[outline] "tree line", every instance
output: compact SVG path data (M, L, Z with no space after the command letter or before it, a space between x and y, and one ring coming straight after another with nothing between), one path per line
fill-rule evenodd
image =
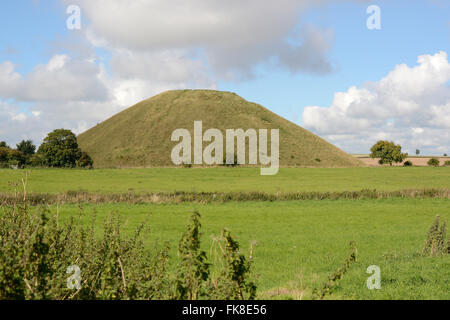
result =
M83 168L93 168L93 160L87 153L82 151L78 145L76 135L69 130L63 129L57 129L48 134L38 149L32 140L23 140L15 146L17 148L12 148L5 142L0 142L0 167L14 167L18 168L29 167L47 167L70 168L78 167Z

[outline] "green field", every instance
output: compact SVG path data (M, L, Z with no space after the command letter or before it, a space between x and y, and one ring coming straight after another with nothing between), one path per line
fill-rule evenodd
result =
M148 241L158 240L170 242L172 255L176 255L177 245L191 212L197 209L202 215L203 248L209 253L212 241L210 236L219 234L222 228L229 228L244 250L248 250L250 241L257 241L253 270L258 276L258 299L309 299L313 289L322 286L329 275L342 265L347 255L350 241L355 241L358 252L358 260L351 268L329 298L338 299L450 299L450 255L434 258L422 257L421 253L430 225L438 214L445 220L450 221L450 202L448 198L391 198L386 199L278 201L244 201L203 204L199 203L135 204L124 203L66 204L59 207L59 216L64 221L81 215L81 223L88 223L95 210L99 227L111 212L119 212L123 220L124 232L129 233L148 218L151 230ZM165 169L122 169L82 170L34 169L28 176L27 192L56 194L71 191L84 191L93 193L154 192L188 191L193 192L248 192L257 191L270 193L306 191L356 191L364 189L393 190L438 188L450 189L450 168L421 168L383 167L376 168L323 169L319 168L282 168L277 176L260 176L257 168ZM0 192L7 193L13 191L9 182L19 182L24 176L24 171L0 170ZM366 268L374 264L381 268L382 290L368 290Z
M180 191L203 192L242 192L257 191L274 193L280 192L315 191L358 191L364 189L373 189L389 191L407 189L440 188L450 188L450 167L441 167L437 168L419 167L406 168L400 167L381 167L379 168L281 168L278 174L274 176L261 176L258 168L184 168L176 169L172 168L156 169L106 169L90 170L33 169L30 174L28 188L28 192L55 193L61 193L69 191L84 191L100 193L147 192L169 192ZM5 169L0 169L0 192L8 192L12 190L8 182L17 182L24 176L22 171L16 171Z
M247 250L252 239L258 242L255 252L255 271L259 276L258 285L261 298L310 298L312 289L324 283L329 275L342 264L347 254L349 241L355 241L358 251L358 260L345 277L331 298L360 299L450 299L450 256L439 258L423 258L421 252L428 229L437 214L449 221L450 215L449 201L442 199L385 199L381 200L363 200L268 202L252 202L203 205L137 205L117 204L87 205L83 207L82 221L89 223L94 207L100 224L112 210L122 215L124 230L131 232L151 215L149 221L151 231L149 238L170 242L173 256L190 214L194 210L199 210L202 215L203 247L208 253L212 242L210 235L218 235L223 227L229 228L241 244L242 249ZM366 288L366 268L372 264L381 267L382 289L371 291ZM81 213L78 205L67 205L60 208L60 217L65 220L70 216L77 216Z

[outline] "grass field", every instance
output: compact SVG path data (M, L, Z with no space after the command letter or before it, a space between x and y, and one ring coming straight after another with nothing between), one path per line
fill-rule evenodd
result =
M342 265L347 255L350 241L355 241L358 251L358 261L352 266L330 298L339 299L450 299L450 256L434 258L422 257L421 253L429 227L438 213L445 220L450 221L450 200L446 198L389 198L385 199L281 201L242 201L222 203L138 204L118 203L82 204L66 204L59 207L59 215L62 221L81 216L80 223L88 223L95 210L99 227L111 212L116 211L122 215L124 232L131 232L148 217L150 226L149 243L156 239L170 242L173 256L191 211L198 210L202 215L203 248L209 252L212 234L218 235L223 227L229 228L246 251L251 241L257 241L254 269L258 277L259 299L310 299L313 289L322 286L329 275ZM94 193L151 192L187 191L192 192L245 192L258 191L271 193L305 191L355 191L365 189L390 190L437 188L450 189L450 168L385 168L320 169L282 168L277 176L260 176L257 168L165 169L66 170L48 169L32 170L28 178L28 192L55 194L81 190ZM0 192L11 192L10 182L19 182L24 175L23 171L0 170ZM376 264L381 268L382 290L368 290L366 268Z
M450 167L430 168L422 168L418 167L406 168L384 167L380 168L281 168L278 174L274 176L261 176L258 168L216 168L202 169L198 168L162 169L111 169L85 170L33 169L29 178L28 192L61 193L69 191L84 191L101 193L146 192L169 192L180 191L203 192L224 192L257 191L274 193L279 192L318 191L358 191L363 189L392 190L434 188L450 188ZM23 171L15 171L7 169L0 169L0 192L8 192L12 190L8 182L18 182L23 176Z
M428 229L437 213L449 221L450 216L449 201L442 199L384 199L380 200L307 201L262 203L251 202L203 205L146 205L106 204L95 206L89 205L83 206L82 221L89 224L94 208L100 225L111 211L118 211L122 216L124 230L130 232L150 216L151 238L170 242L173 256L190 214L194 210L199 210L202 215L203 247L208 252L212 242L210 235L218 235L223 227L228 227L240 242L243 249L247 250L252 240L257 241L254 269L258 276L260 298L310 298L312 289L323 284L329 275L342 264L347 254L349 241L356 241L358 252L358 260L345 277L331 298L360 299L450 299L450 257L434 258L423 258L421 252ZM381 268L382 290L368 290L366 286L366 268L371 265L377 265ZM81 214L78 205L67 205L60 208L60 217L64 219Z

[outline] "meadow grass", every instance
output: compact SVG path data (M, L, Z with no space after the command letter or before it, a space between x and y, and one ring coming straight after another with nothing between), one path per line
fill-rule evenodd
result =
M82 191L98 193L120 193L133 191L137 193L152 192L266 192L271 193L284 192L325 191L329 192L340 191L359 191L364 189L388 191L410 189L437 188L450 188L450 167L441 167L437 168L419 167L406 168L400 167L381 167L379 168L281 168L278 174L274 176L261 176L259 168L177 168L127 169L99 169L95 170L61 169L32 169L29 177L28 192L45 193L64 193L68 191ZM23 170L0 169L0 192L11 192L10 182L18 182L23 176Z
M212 242L211 235L220 235L222 228L229 228L244 250L248 250L251 241L257 241L254 264L254 270L258 277L258 299L310 299L314 288L322 286L333 272L342 265L348 253L349 241L355 241L359 257L329 298L342 299L450 299L450 256L434 258L421 257L421 253L429 227L437 214L449 222L450 215L450 200L446 197L430 197L404 198L356 199L285 201L250 201L252 197L239 201L202 203L188 202L157 204L138 204L129 202L89 204L82 202L78 204L51 205L58 209L61 222L68 221L70 217L81 217L76 223L89 224L93 213L97 215L97 223L100 227L112 211L118 211L124 221L123 232L133 232L140 223L148 219L151 230L147 243L168 241L171 246L171 254L175 256L177 246L192 210L198 210L202 215L203 249L209 252ZM325 169L317 168L281 168L277 176L260 176L258 168L188 168L74 170L48 169L32 169L28 179L27 191L31 193L68 194L79 191L109 195L124 193L186 192L195 193L204 192L243 193L262 192L272 194L303 192L334 192L357 191L365 189L385 191L438 188L448 190L450 186L450 168L402 167ZM11 182L18 183L24 176L24 170L0 170L0 192L12 193ZM381 267L382 289L371 291L366 288L366 268L376 264Z
M171 254L176 254L176 247L192 210L199 210L202 215L203 247L208 251L212 242L211 235L219 235L222 228L229 228L244 250L248 249L251 241L257 241L254 260L254 270L258 276L259 298L279 299L299 298L306 299L311 298L312 290L321 286L332 272L341 266L347 254L349 241L355 241L358 252L358 261L352 266L330 298L349 299L450 299L450 257L428 258L422 257L421 253L428 229L437 214L448 221L450 217L449 199L378 199L374 200L361 200L262 202L237 202L204 205L194 204L132 205L128 204L66 205L59 208L60 220L66 221L72 216L80 216L80 223L89 223L95 210L99 225L112 211L118 211L122 215L124 232L131 232L142 222L149 219L150 231L149 240L168 241L172 249ZM382 290L367 290L366 281L369 276L365 271L369 265L377 265L381 267Z

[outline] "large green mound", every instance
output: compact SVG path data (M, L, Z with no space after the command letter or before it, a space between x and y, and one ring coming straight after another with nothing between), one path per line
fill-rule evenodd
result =
M96 168L107 167L161 167L174 166L171 160L171 151L178 142L171 142L172 131L182 128L189 130L193 138L194 121L203 121L203 131L212 128L220 129L225 136L225 129L279 129L280 143L280 166L343 167L362 166L361 162L317 136L257 104L249 102L233 93L207 90L183 90L179 91L168 91L141 102L121 112L83 133L78 138L79 146L92 156Z

